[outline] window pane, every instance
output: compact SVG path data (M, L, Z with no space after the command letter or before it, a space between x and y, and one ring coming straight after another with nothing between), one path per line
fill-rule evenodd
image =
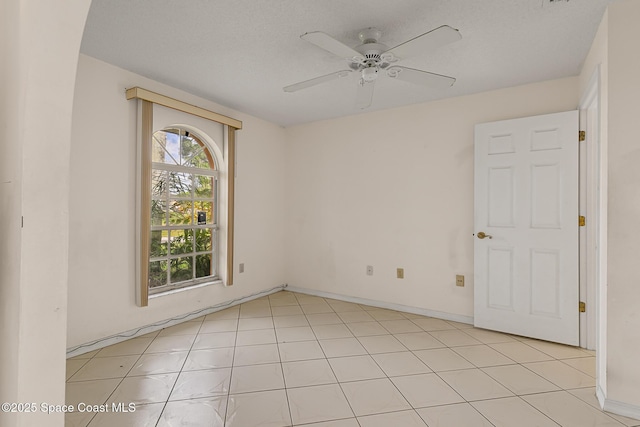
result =
M187 253L193 252L193 229L186 229L184 230L171 230L170 250L172 255Z
M155 261L149 263L149 287L151 288L159 286L167 285L167 261Z
M203 147L194 139L188 136L183 136L181 139L181 164L187 166L192 166L188 164L189 159L190 159L202 152Z
M194 201L194 223L198 224L201 221L198 221L198 212L204 212L206 216L206 224L215 224L215 219L213 216L213 202L199 201Z
M151 195L152 199L161 199L166 197L166 183L167 177L165 171L156 170L152 170L152 188Z
M177 134L169 132L163 132L165 136L165 150L170 158L172 163L179 164L180 154L180 136ZM167 160L166 163L170 163Z
M191 280L193 277L193 257L184 257L170 260L171 264L171 283L182 282L182 281Z
M192 207L192 201L171 200L170 203L169 221L170 225L187 225L191 224L192 216L193 218Z
M183 164L190 167L208 169L215 169L214 165L210 163L208 156L204 149L190 158L184 160Z
M214 178L210 176L196 175L194 177L195 197L200 198L213 198L213 183Z
M168 174L169 193L171 197L175 197L190 198L193 182L193 177L190 173L170 172Z
M162 131L158 131L153 134L152 149L152 162L171 164L177 165L179 158L179 139L178 141L179 136L173 133Z
M212 240L213 236L212 233L212 229L196 229L196 238L195 242L196 248L196 252L211 251L212 247Z
M166 213L166 204L165 200L151 200L151 226L162 226L167 225Z
M211 259L211 254L205 254L201 255L196 255L196 278L204 277L213 275Z
M151 231L150 242L150 257L162 257L167 255L167 231Z

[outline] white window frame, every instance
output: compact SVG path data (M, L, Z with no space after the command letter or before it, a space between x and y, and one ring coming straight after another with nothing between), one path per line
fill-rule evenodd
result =
M219 244L218 240L219 218L218 196L219 192L219 167L220 161L216 156L214 151L201 136L194 134L183 128L172 128L170 129L160 129L153 132L161 132L174 133L181 137L191 137L207 152L207 156L214 163L208 168L200 168L156 162L152 162L152 171L176 172L194 175L209 176L214 178L211 198L201 198L195 197L195 189L191 188L191 196L187 198L178 198L174 199L192 201L192 209L196 201L211 201L213 205L212 223L203 225L192 224L188 225L171 225L167 218L167 225L157 225L149 224L150 232L167 230L168 234L167 249L167 257L149 257L148 263L167 260L167 284L153 288L149 283L149 295L153 296L171 292L179 289L221 282L219 274ZM193 239L194 247L190 253L171 254L171 231L189 229L194 231ZM175 283L171 283L171 260L182 258L192 256L194 260L192 267L192 279ZM200 278L196 278L196 267L195 256L211 253L211 266L214 274ZM212 247L210 251L196 251L195 245L196 239L195 232L199 229L212 229ZM164 195L167 208L171 199L168 187Z

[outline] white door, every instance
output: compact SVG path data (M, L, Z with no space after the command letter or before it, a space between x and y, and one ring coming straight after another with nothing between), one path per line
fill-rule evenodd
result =
M579 344L578 217L578 110L561 113L480 124L475 129L474 325L478 327L572 345Z

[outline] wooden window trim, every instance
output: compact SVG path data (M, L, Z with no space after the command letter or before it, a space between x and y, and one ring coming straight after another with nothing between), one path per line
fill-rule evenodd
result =
M228 177L227 184L228 182L227 203L228 210L227 219L227 285L229 286L233 285L234 261L234 209L235 187L235 155L236 151L235 146L235 129L228 125L228 133L227 137L228 151L227 157L228 161L227 169Z
M151 102L142 99L141 104L141 140L140 187L142 190L140 200L140 217L139 221L140 227L140 247L139 245L140 279L139 288L137 291L137 304L143 307L148 306L149 294L149 263L150 249L149 244L151 232L150 226L151 198L150 194L151 186L152 155L151 153L153 129L152 130L153 118L153 106Z
M242 128L242 121L190 104L138 87L134 87L126 90L126 100L139 99L187 113L223 124L238 130Z
M149 258L150 216L150 197L143 197L150 191L151 179L151 156L153 113L153 104L157 104L189 114L204 118L228 126L227 143L227 207L227 269L226 286L233 286L234 245L235 151L235 131L242 128L242 122L238 120L138 87L126 89L126 100L137 99L141 101L140 130L141 145L140 150L141 160L140 187L143 191L140 203L140 245L138 249L140 266L139 277L140 281L136 294L136 303L142 307L148 306L149 296L148 264Z

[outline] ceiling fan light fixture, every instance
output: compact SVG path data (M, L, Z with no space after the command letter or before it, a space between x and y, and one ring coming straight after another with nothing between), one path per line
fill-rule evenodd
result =
M378 70L377 67L367 67L369 68L364 68L361 73L362 79L366 82L371 82L377 79L378 74Z

